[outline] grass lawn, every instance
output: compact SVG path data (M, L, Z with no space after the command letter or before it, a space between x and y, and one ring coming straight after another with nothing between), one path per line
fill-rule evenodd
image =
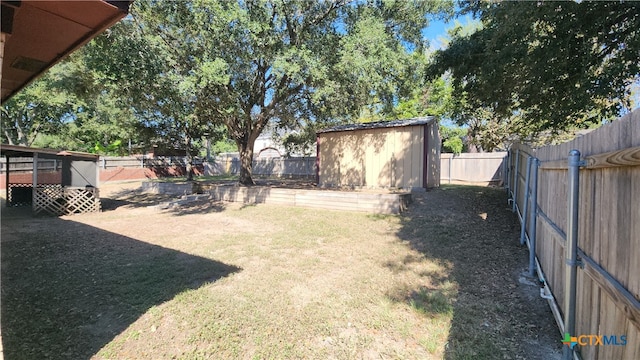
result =
M519 232L514 215L508 210L503 190L475 187L446 187L418 195L409 211L399 216L380 216L357 213L265 205L250 206L200 202L160 213L135 204L141 193L123 191L112 196L122 206L102 213L56 218L31 218L2 209L2 334L6 359L82 358L113 359L147 358L232 359L548 359L560 350L559 336L545 302L535 295L539 289L518 283L519 276L526 268L527 253L516 243Z

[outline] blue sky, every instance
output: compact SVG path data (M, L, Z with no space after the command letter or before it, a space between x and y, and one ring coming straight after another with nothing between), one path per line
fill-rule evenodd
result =
M467 24L473 21L472 17L469 15L464 15L466 16L457 17L450 20L446 21L439 19L432 18L430 21L429 27L425 29L422 33L425 38L429 39L431 49L441 49L444 45L442 40L448 37L447 31L455 26L457 22L463 25Z

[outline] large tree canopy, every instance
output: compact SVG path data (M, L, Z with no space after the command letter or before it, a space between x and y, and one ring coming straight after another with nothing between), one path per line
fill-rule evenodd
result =
M140 53L142 63L161 62L160 71L152 74L154 80L141 82L148 86L145 104L155 109L148 112L184 125L184 129L224 124L230 137L236 142L241 156L240 182L251 185L251 165L254 141L269 122L276 122L280 125L354 118L366 107L392 108L411 74L411 58L407 47L420 48L422 44L421 30L428 24L427 14L450 8L451 3L431 2L378 1L370 3L345 1L319 2L303 0L297 1L256 1L200 0L176 2L141 0L135 2L131 13L137 25L135 36L144 38L147 50Z
M431 69L432 77L450 71L454 80L454 97L463 102L461 117L468 116L471 111L487 114L494 121L493 128L504 126L523 135L543 130L562 130L573 127L584 127L610 119L629 109L630 85L640 77L640 4L635 2L562 2L548 1L526 2L495 2L475 1L468 4L464 11L475 13L482 22L482 28L472 34L454 33L448 48L437 53Z
M413 98L424 99L424 47L422 31L428 24L428 14L450 13L453 2L363 1L338 0L334 1L284 0L262 1L197 0L179 1L137 0L131 7L131 15L97 38L29 88L24 97L17 97L6 104L3 128L13 130L8 141L28 143L33 140L35 132L45 129L73 149L103 148L136 137L136 142L147 142L154 137L175 145L179 142L189 153L195 140L206 133L217 141L222 131L235 142L241 155L241 183L250 184L254 141L265 127L293 129L303 127L301 140L313 134L313 129L328 123L360 120L367 116L382 117L422 113L430 107L419 103L407 104Z

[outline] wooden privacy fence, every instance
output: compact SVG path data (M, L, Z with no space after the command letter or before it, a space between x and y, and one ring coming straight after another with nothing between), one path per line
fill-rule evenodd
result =
M530 273L537 271L543 286L540 294L548 299L562 334L569 333L577 343L573 350L563 344L564 358L603 359L640 359L640 109L622 118L565 144L534 149L522 144L513 144L507 159L507 186L513 208L521 220L522 232L521 241L530 247ZM569 153L577 149L571 158L571 167Z
M295 178L316 178L316 157L266 157L264 158L257 158L253 160L253 175L257 176ZM205 175L219 175L223 174L230 175L237 175L240 171L240 159L237 157L223 157L212 158L212 162L205 163Z
M441 169L440 173L441 179L441 184L463 184L492 185L501 185L504 178L504 161L508 152L494 152L490 153L463 153L459 154L441 153Z
M457 184L500 185L504 178L504 162L507 152L496 152L492 153L464 153L455 155L447 153L443 153L440 160L441 168L440 175L442 184ZM316 157L293 157L289 158L279 157L258 158L253 161L253 174L259 176L294 177L316 178ZM239 174L240 160L236 157L220 157L205 165L205 174L209 175L230 174Z

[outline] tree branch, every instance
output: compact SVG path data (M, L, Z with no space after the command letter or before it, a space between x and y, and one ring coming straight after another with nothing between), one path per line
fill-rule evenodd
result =
M291 44L296 44L297 42L297 33L295 32L295 28L287 12L284 0L282 0L283 13L285 20L287 31Z
M317 16L309 22L303 25L301 32L304 32L309 26L316 25L325 20L331 13L340 8L353 1L351 0L340 0L332 3L327 10L323 13Z

